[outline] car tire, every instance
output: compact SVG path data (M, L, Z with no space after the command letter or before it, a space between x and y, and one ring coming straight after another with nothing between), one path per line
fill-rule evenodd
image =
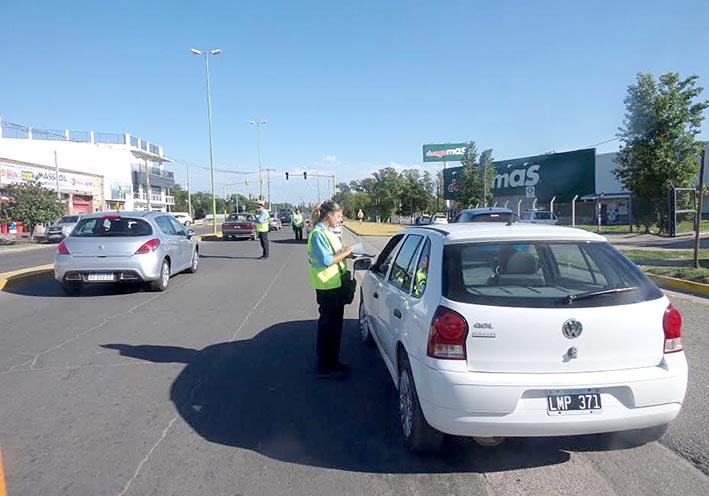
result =
M193 253L192 259L190 267L185 271L188 273L196 273L198 269L199 265L199 252L196 248Z
M82 287L81 283L60 283L62 290L65 295L72 296L76 296L80 294Z
M405 352L402 352L399 369L399 418L402 431L403 443L406 449L411 452L433 452L439 450L445 438L444 434L436 430L427 423L420 405L413 378L408 358Z
M184 226L187 227L191 226L191 222L189 221L185 221Z
M167 259L164 259L162 262L160 272L160 278L157 280L149 282L149 287L151 291L160 292L164 291L168 288L170 275L170 265Z
M360 329L360 337L363 343L371 345L373 341L373 339L369 325L367 319L366 311L363 303L362 295L360 295L359 319Z

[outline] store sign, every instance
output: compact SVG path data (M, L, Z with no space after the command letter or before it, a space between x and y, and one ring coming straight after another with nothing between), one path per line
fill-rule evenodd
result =
M447 143L449 144L433 144L423 145L423 162L454 162L462 160L468 145L465 143L453 144Z
M54 170L22 165L12 164L0 161L0 184L10 184L24 182L38 182L48 189L55 190L57 183L57 176ZM59 187L61 191L79 192L93 194L93 184L92 177L84 175L71 173L59 172Z
M535 197L544 204L556 196L558 202L568 201L576 195L590 194L595 192L595 149L587 149L569 152L557 153L493 162L496 174L490 186L495 197ZM457 186L460 182L463 167L455 167L444 170L445 199L457 200Z

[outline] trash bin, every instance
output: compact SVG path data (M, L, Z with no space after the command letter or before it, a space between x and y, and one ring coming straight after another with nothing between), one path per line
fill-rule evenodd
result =
M0 227L0 233L5 234L6 234L9 232L8 225L6 224L2 224Z
M11 222L9 226L9 231L7 231L11 234L16 234L17 232L17 227L15 222Z
M18 221L19 222L16 222L17 233L20 234L24 232L23 229L23 223Z

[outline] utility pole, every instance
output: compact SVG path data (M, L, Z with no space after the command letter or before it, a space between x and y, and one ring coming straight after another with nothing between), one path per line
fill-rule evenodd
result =
M55 149L54 154L55 169L56 181L56 189L57 197L61 202L61 197L59 181L59 170L58 163L57 152Z
M270 172L275 172L278 170L274 168L265 168L267 169L262 169L267 172L267 194L268 198L267 202L269 207L269 211L270 211L272 207L271 200L271 189L270 176Z
M189 168L189 164L187 164L187 183L188 203L188 212L190 217L192 217L192 213L191 196L191 188L190 179Z
M694 245L694 264L695 268L700 268L699 257L701 223L703 210L703 194L705 170L705 147L701 153L701 157L699 181L698 203L696 225Z
M147 206L147 210L151 212L151 193L150 178L149 180L150 173L147 159L144 159L145 163L146 171L146 180L147 190L146 194Z

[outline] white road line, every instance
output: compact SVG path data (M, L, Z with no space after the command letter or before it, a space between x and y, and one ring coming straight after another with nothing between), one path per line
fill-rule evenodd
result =
M165 429L163 429L162 434L156 443L152 447L149 451L141 461L133 475L127 482L124 488L117 496L124 496L130 488L131 485L135 480L140 473L143 467L148 460L152 454L166 437L173 424L177 421L179 415L175 415L169 423Z
M228 342L233 342L251 316L251 315L255 313L260 305L269 293L271 289L286 266L292 257L293 251L291 251L289 255L277 273L276 273L271 282L264 292L260 299L258 301L249 311L238 328L236 330Z

